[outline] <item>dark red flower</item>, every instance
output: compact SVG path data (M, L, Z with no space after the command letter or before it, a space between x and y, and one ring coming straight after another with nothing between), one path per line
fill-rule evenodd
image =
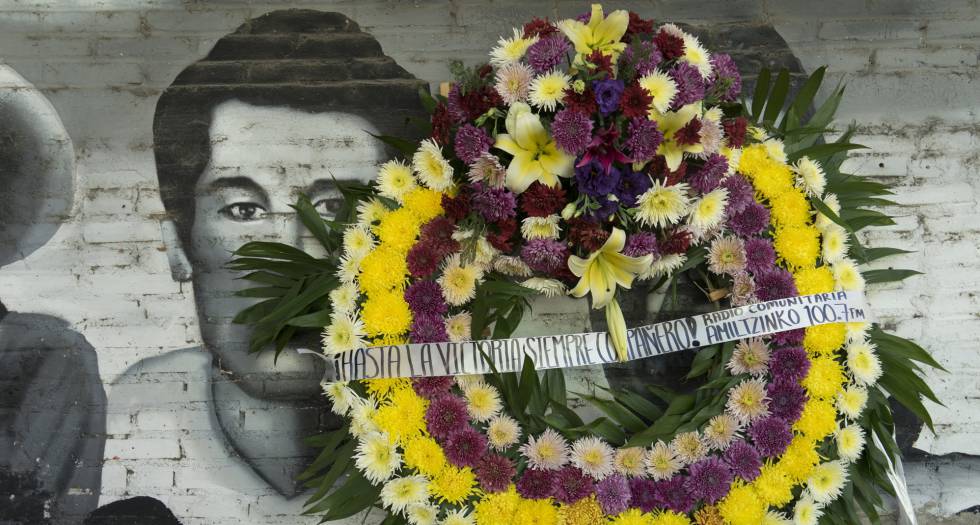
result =
M445 103L439 102L435 108L431 118L432 131L431 136L437 143L444 146L450 144L450 137L452 122L448 109Z
M730 148L740 148L744 143L748 121L744 116L732 119L723 119L722 124L724 134L727 139L727 143Z
M598 50L596 50L586 56L584 60L587 65L590 75L594 75L600 72L605 72L610 79L614 76L612 62L612 56L605 54Z
M686 177L687 166L686 162L681 162L676 170L672 171L668 169L665 157L657 154L647 166L647 171L654 179L662 181L666 185L675 185Z
M421 242L417 242L409 251L407 255L407 264L409 271L414 278L425 278L431 275L435 272L445 255L439 247L431 243Z
M629 14L629 21L626 33L624 36L624 41L627 35L644 34L649 34L653 32L653 19L642 19L637 13L630 11Z
M454 197L443 195L441 200L441 204L445 212L446 217L455 222L464 219L470 212L471 208L469 194L464 192Z
M552 34L558 31L557 29L547 18L543 19L535 17L529 22L524 25L522 30L524 38L531 38L535 36L542 37Z
M665 240L658 245L659 251L663 254L682 254L686 253L692 241L691 234L689 231L677 229L670 233Z
M573 245L582 247L586 251L590 253L597 250L602 247L610 233L604 230L596 223L586 219L580 218L574 218L569 221L570 228L568 239Z
M564 191L560 186L552 187L542 184L539 182L534 182L521 195L520 204L521 208L528 216L537 217L545 217L559 212L566 203L566 196Z
M495 223L498 231L494 232L488 233L487 238L488 242L495 248L503 252L507 253L512 250L512 246L511 239L517 230L517 221L511 217L502 221Z
M684 54L684 44L683 39L666 31L661 29L654 38L654 42L666 61L678 58Z
M622 114L628 118L643 118L647 117L650 106L653 100L650 94L637 83L633 83L626 87L622 95L620 104Z
M564 96L563 103L566 108L584 113L590 116L594 114L598 109L594 94L590 88L586 88L582 93L577 93L569 87L564 92Z
M485 62L477 71L477 76L482 79L486 78L489 74L493 72L493 69L491 65Z
M444 216L439 216L424 225L421 229L419 242L428 244L440 254L448 254L459 250L459 243L452 238L454 227L453 221Z
M498 454L488 454L481 459L476 468L475 473L482 489L487 492L502 492L507 490L512 478L516 473L516 469L513 462L506 457Z
M674 141L679 145L692 145L700 142L700 132L702 125L700 119L694 118L683 127L674 133Z
M608 174L613 163L616 162L625 164L631 162L628 156L622 153L616 146L616 142L619 136L619 131L612 123L608 128L597 130L593 137L581 159L576 163L576 167L588 166L593 160L597 161L602 167L605 173Z
M458 124L471 122L492 108L502 105L503 101L495 88L488 86L481 86L464 92L458 84L454 84L447 98L449 113L453 120Z

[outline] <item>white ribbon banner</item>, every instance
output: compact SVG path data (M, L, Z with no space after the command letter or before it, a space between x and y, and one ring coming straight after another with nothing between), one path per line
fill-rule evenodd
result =
M301 353L314 353L326 360L333 368L333 380L343 381L385 378L465 375L490 373L492 369L484 356L491 361L498 372L519 372L527 355L537 369L565 368L616 363L620 362L607 332L584 333L459 342L425 343L370 347L325 356L321 353L303 349ZM627 331L628 360L640 359L742 339L829 323L866 321L871 318L862 293L841 291L768 301L634 328Z

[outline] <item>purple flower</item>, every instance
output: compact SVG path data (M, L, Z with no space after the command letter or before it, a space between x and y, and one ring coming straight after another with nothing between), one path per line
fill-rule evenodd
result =
M565 466L557 473L558 483L554 494L554 498L561 503L570 504L574 503L590 495L594 492L594 483L592 479L576 467L570 466Z
M781 268L773 268L769 270L757 273L754 275L757 287L756 294L760 301L766 301L798 296L797 289L792 274Z
M444 315L447 311L448 307L443 298L441 289L437 283L433 281L417 281L407 287L404 293L404 297L410 308L414 314L421 314Z
M690 512L695 504L695 500L685 488L685 477L680 475L676 475L668 480L656 482L655 492L657 497L664 506L676 512L684 514Z
M630 496L630 505L639 509L644 512L650 512L657 507L663 506L656 496L656 483L650 479L642 478L631 478L629 482Z
M758 238L748 239L744 244L746 255L746 269L753 274L759 274L767 271L773 268L775 264L775 250L770 240Z
M774 333L772 336L773 342L777 345L799 345L803 342L805 334L805 330L801 328L797 329Z
M595 199L599 207L588 212L588 217L592 218L598 223L602 223L608 221L613 214L619 209L620 203L618 200L614 200L606 196L601 196Z
M412 384L415 392L420 396L427 399L432 400L438 397L448 394L455 381L452 376L435 376L431 377L422 377L412 379Z
M529 499L542 499L550 497L554 494L557 488L558 479L554 471L548 471L529 468L523 472L521 477L516 484L516 491L523 497Z
M789 445L793 437L793 434L789 424L781 418L769 416L755 421L750 427L748 432L760 454L766 457L774 457L783 453Z
M565 57L569 49L569 43L562 35L554 34L540 39L528 48L526 57L528 62L537 74L541 74L555 69Z
M486 453L488 444L487 439L483 434L474 428L467 426L452 432L446 440L444 448L446 456L450 463L458 467L475 467Z
M464 428L468 428L468 414L465 402L457 396L447 395L433 399L426 411L426 423L427 429L432 436L438 440L445 440L452 434Z
M566 245L556 240L548 239L534 239L526 242L521 252L521 257L530 268L536 271L549 274L556 272L565 266L569 255L568 249Z
M780 418L788 422L795 422L801 415L806 399L806 394L804 388L798 383L798 379L786 380L783 375L776 376L774 373L774 381L767 385L767 395L770 400L769 408L772 415Z
M737 440L724 452L723 459L727 465L731 468L734 475L746 481L752 481L759 475L762 464L761 458L758 452L750 445L743 440Z
M616 142L620 134L614 123L607 128L598 130L593 136L580 160L576 163L576 167L585 167L597 161L603 172L608 173L611 169L613 163L617 162L625 164L632 161L616 147Z
M482 129L467 123L459 128L455 137L454 146L454 150L458 158L467 164L471 164L484 153L488 152L493 143L493 141L486 132Z
M445 327L445 323L442 317L438 314L424 313L414 315L410 330L410 338L413 343L431 343L448 341L448 336Z
M657 252L657 239L655 234L647 232L639 232L628 236L623 253L628 256L633 257L640 257L649 254L653 254Z
M708 193L717 187L727 172L728 168L728 161L723 155L717 154L711 154L705 161L702 167L689 176L689 185L700 193Z
M729 213L727 223L730 229L739 236L745 238L760 234L769 226L770 220L770 214L769 209L758 203L754 202L745 207L741 212L733 213Z
M585 151L592 138L593 123L589 115L582 112L570 109L563 109L556 114L551 127L552 134L557 146L564 151L572 155L577 155Z
M475 470L476 475L482 489L487 492L501 492L507 489L516 471L513 462L506 457L498 454L490 454L480 460Z
M619 184L621 174L619 170L615 168L611 168L607 171L596 161L594 160L588 164L574 168L578 191L595 198L611 194Z
M642 41L637 44L628 45L624 51L620 59L626 64L632 64L632 68L635 72L636 77L641 77L653 72L663 59L663 56L660 51L652 41Z
M741 77L736 64L732 57L723 53L716 53L711 55L710 62L713 71L709 80L712 85L712 89L716 91L721 100L729 102L734 101L741 91L742 83Z
M592 84L595 95L595 99L599 107L600 113L604 116L608 115L618 109L625 86L622 80L608 79L595 81Z
M796 346L789 346L776 349L771 355L769 365L771 374L776 382L797 382L803 379L809 371L810 362L807 353L802 347Z
M645 162L651 160L656 156L658 147L662 142L664 138L663 134L658 128L657 122L644 118L635 118L630 121L628 129L628 137L624 145L625 149L630 152L630 157L633 162Z
M677 85L677 92L671 106L675 110L685 105L702 100L705 95L705 87L704 82L698 69L694 66L685 62L678 62L669 73L671 77Z
M626 478L619 474L613 474L598 482L596 486L596 497L605 514L612 515L618 514L626 510L630 501L630 487Z
M516 216L516 196L510 191L504 188L494 188L479 182L472 186L473 190L471 201L472 207L485 219L489 222L498 222Z
M639 195L645 192L653 186L649 176L643 172L634 172L628 164L620 179L619 185L614 192L620 204L625 207L631 207L635 206Z
M732 471L724 462L714 456L690 465L688 478L685 482L685 488L694 498L704 500L707 504L712 504L719 500L727 494L730 485L734 478Z
M740 174L734 174L722 180L721 186L728 190L728 205L726 209L728 212L737 213L741 211L750 204L755 202L754 195L754 190L751 184Z

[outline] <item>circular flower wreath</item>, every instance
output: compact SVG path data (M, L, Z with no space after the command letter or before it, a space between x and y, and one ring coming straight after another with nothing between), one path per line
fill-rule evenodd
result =
M323 341L327 355L368 346L508 337L518 325L530 295L589 297L594 308L604 308L614 346L625 356L625 325L616 294L639 280L652 280L655 290L688 271L699 275L709 301L734 306L815 293L864 290L866 274L879 281L905 276L859 271L857 263L899 251L872 252L860 246L854 230L882 222L860 206L883 202L884 187L839 172L848 143L814 144L832 117L840 92L803 122L824 71L820 70L787 102L788 78L783 72L771 86L768 71L760 75L751 110L737 103L742 81L731 57L706 51L696 38L670 23L659 27L624 10L606 14L595 4L590 13L554 24L537 18L497 44L486 67L463 71L444 99L427 99L433 109L431 137L410 151L411 162L384 163L372 188L356 195L356 212L345 226ZM326 393L345 426L314 441L325 450L306 475L318 489L310 509L334 520L376 505L388 513L384 523L440 524L772 524L855 523L857 508L874 519L895 450L885 389L929 421L918 395L932 396L912 360L938 367L918 346L863 323L821 325L699 350L689 377L703 382L692 394L678 394L650 385L655 398L628 391L591 399L607 416L586 424L569 408L561 371L452 377L402 378L325 384ZM868 432L884 443L865 451ZM895 382L913 385L901 395Z

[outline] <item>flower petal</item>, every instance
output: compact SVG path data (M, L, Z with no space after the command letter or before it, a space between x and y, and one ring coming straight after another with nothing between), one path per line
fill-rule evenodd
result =
M557 149L552 141L545 149L545 154L539 156L539 160L545 170L558 176L567 177L572 175L574 166L574 158Z
M622 229L614 227L610 235L599 251L607 253L617 253L622 251L625 245L626 235Z
M499 134L495 142L494 147L502 150L512 155L516 155L523 150L517 142L508 134Z
M547 133L538 116L532 113L528 112L517 115L515 122L514 138L523 149L535 151L539 149L541 145L547 144L548 138Z
M593 308L597 309L606 306L612 298L615 290L615 283L611 275L607 274L607 268L600 257L589 267L588 275L592 296Z
M571 255L568 260L568 266L570 270L575 276L580 277L586 274L588 267L595 258L590 256L587 260L574 255Z
M596 43L608 43L610 44L619 42L627 30L629 22L629 17L627 11L623 10L617 10L613 12L594 28L593 37Z

